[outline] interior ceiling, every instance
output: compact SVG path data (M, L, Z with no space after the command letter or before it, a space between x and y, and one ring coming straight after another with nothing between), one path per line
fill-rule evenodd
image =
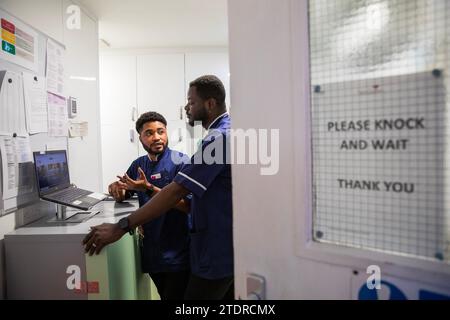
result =
M159 47L187 47L210 46L228 46L227 0L94 0L79 0L83 6L97 17L99 22L99 37L109 43L112 48L136 48Z

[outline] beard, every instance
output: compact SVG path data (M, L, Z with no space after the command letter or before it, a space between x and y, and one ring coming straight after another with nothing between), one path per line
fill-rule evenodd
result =
M190 117L188 117L188 123L191 127L195 127L195 125L201 125L207 118L207 113L205 109L203 109L198 111L195 117L194 116L193 114L190 114Z
M163 153L166 149L168 146L168 140L163 146L162 150L160 151L153 151L151 147L147 146L143 143L141 142L143 148L148 154L155 155L159 155Z

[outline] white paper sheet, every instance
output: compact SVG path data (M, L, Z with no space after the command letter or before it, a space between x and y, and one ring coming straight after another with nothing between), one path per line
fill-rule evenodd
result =
M45 151L46 150L49 151L63 150L67 150L67 140L63 141L51 141L47 142ZM43 149L42 151L44 151Z
M23 82L21 74L16 73L9 71L0 71L0 115L1 113L0 122L0 135L12 135L15 133L20 136L27 136L24 99L23 90Z
M88 195L90 196L88 197L96 198L94 199L102 200L108 197L104 194L100 193L93 193Z
M18 166L14 140L12 137L4 136L0 136L0 151L2 159L3 193L3 199L9 199L17 196L18 192Z
M30 138L28 137L17 137L13 139L13 140L15 144L16 158L18 163L20 163L33 162L33 158L31 148L30 142Z
M11 197L13 198L5 199L4 202L4 212L7 212L12 209L17 208L17 197Z
M49 136L68 136L68 119L67 110L66 99L56 95L47 92L48 112L48 132Z
M26 113L26 119L27 129L30 134L42 133L43 132L48 132L47 98L46 87L46 79L29 73L23 73L24 97Z
M47 87L47 91L60 96L66 97L65 92L65 71L64 67L65 53L65 48L48 38L47 45L47 63L46 67Z
M69 136L72 137L84 137L88 135L88 122L86 121L70 121L69 124Z

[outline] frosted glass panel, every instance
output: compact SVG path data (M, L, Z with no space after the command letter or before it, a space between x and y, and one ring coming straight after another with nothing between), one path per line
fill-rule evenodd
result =
M314 213L313 234L315 241L450 262L449 153L448 99L449 33L450 5L445 0L423 1L400 0L384 1L317 0L310 2L310 49L311 75Z

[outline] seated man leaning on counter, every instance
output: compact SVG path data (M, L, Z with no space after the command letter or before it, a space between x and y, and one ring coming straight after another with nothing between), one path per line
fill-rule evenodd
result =
M142 232L143 239L142 256L142 265L143 271L149 274L156 286L162 300L182 299L190 276L188 216L189 208L188 199L184 199L164 215L143 225ZM165 186L169 184L180 170L184 162L189 161L187 156L179 152L171 150L168 146L167 121L161 114L154 112L148 112L141 115L136 124L136 129L139 134L140 141L147 154L133 161L124 176L118 176L119 180L110 184L108 190L110 194L119 203L137 193L140 208Z

